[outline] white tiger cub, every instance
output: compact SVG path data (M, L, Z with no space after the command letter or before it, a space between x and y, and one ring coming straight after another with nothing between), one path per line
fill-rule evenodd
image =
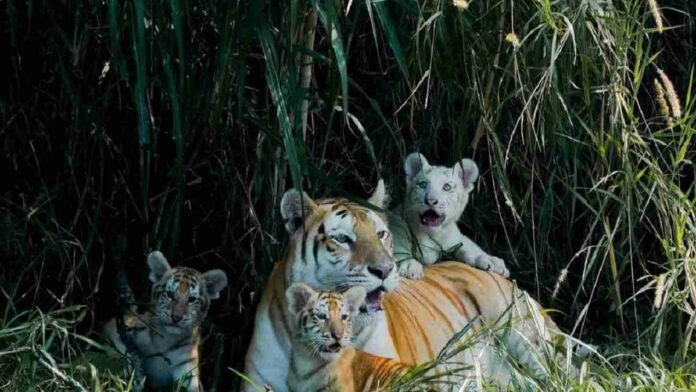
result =
M200 326L206 316L211 300L219 298L219 293L227 286L228 282L225 272L217 269L202 273L194 269L183 267L171 268L165 257L158 250L148 255L149 279L153 282L150 308L143 314L129 314L124 317L125 332L132 343L142 369L134 369L138 372L142 371L150 385L155 388L179 386L190 392L199 392L204 391L199 376L199 358ZM119 334L116 319L112 319L104 326L104 334L123 355L127 354L126 345ZM140 389L144 386L137 381L135 389Z
M421 279L423 275L423 265L430 265L441 259L443 252L452 252L455 259L480 269L493 271L507 277L509 273L504 261L483 251L480 247L460 232L457 223L467 204L479 172L476 163L470 159L462 159L453 167L431 166L421 153L412 153L405 158L404 167L406 178L406 191L403 204L393 211L397 217L390 217L389 226L394 236L394 256L398 263L400 275L410 279Z

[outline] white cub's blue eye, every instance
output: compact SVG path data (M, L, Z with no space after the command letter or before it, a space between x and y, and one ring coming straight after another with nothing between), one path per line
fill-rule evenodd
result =
M352 242L351 238L346 235L342 234L338 234L340 235L335 235L331 237L335 240L333 241L335 241L342 244L350 243Z
M448 183L446 183L445 185L444 183L443 190L447 191L451 191L452 190L452 186Z
M417 184L418 187L422 189L425 189L427 186L427 182L425 181L419 181Z

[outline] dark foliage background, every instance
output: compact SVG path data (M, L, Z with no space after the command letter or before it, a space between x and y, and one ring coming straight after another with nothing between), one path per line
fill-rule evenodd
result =
M515 3L474 1L467 10L443 1L336 2L323 0L279 2L105 1L1 1L2 69L0 110L4 173L0 201L0 273L6 327L23 309L53 310L80 303L89 311L76 330L89 336L115 313L114 277L122 265L141 299L147 292L145 254L160 248L174 264L200 269L223 268L231 284L211 311L206 347L205 383L226 391L234 380L227 367L241 368L253 321L255 300L286 240L277 206L285 189L300 185L312 195L366 196L383 176L398 203L402 186L401 161L410 151L420 151L437 163L452 164L463 156L477 160L482 174L475 195L462 220L462 229L484 248L508 260L514 279L547 306L561 311L554 316L567 331L616 351L638 349L667 354L668 366L684 363L690 350L691 272L688 265L694 261L694 156L691 90L695 32L690 1L667 1L660 4L666 30L659 33L647 2L542 1ZM683 114L670 123L661 115L652 85L663 68L681 98ZM660 274L663 280L664 304L654 307ZM310 84L301 76L311 58ZM306 128L302 121L303 97L308 103Z

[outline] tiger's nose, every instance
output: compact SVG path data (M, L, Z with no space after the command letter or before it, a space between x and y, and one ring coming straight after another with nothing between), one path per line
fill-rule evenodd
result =
M179 322L183 319L183 316L177 315L172 315L171 318L172 322L175 324Z
M393 267L392 263L388 265L373 267L368 267L368 272L369 272L377 277L381 279L384 279L388 277L393 268Z
M331 335L335 340L339 341L343 338L344 334L345 333L341 330L336 330L338 331L333 331L332 330Z

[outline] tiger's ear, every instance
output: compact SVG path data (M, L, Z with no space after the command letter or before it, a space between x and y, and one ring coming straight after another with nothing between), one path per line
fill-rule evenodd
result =
M202 276L204 285L206 292L211 299L218 299L220 293L228 284L228 280L225 272L219 269L215 269L205 272Z
M366 289L361 286L354 286L350 288L350 289L343 293L343 299L350 313L354 315L358 313L360 308L365 301L366 295Z
M280 207L281 215L285 221L286 230L290 233L294 233L298 228L302 227L304 221L307 216L309 216L316 207L315 202L304 192L300 193L297 189L289 189L283 196Z
M150 282L155 283L160 281L164 275L172 269L164 256L160 251L156 250L147 256L147 264L150 269Z
M372 195L369 197L368 202L373 205L382 209L386 209L388 205L388 196L386 192L386 187L383 179L380 179Z
M405 158L404 165L404 170L408 180L412 179L416 176L422 171L426 169L430 166L426 158L422 154L414 152L410 154Z
M310 286L304 283L293 283L286 291L286 298L290 312L294 314L298 313L310 303L317 294Z
M477 178L479 174L479 170L476 164L473 160L464 158L456 164L454 169L461 180L464 187L467 192L473 190L473 185Z

